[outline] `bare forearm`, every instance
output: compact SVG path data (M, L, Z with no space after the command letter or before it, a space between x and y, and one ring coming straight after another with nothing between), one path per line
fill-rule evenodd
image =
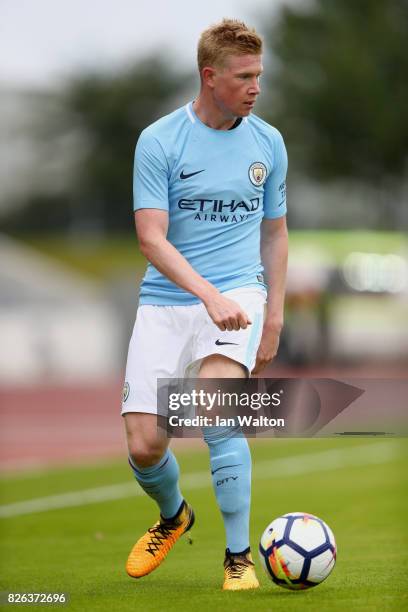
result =
M275 235L263 238L261 245L261 255L266 282L268 286L267 311L265 325L272 327L279 330L283 325L284 304L286 284L287 263L288 255L288 237L286 227Z
M181 254L165 237L158 237L154 240L146 244L139 244L143 254L149 261L156 268L171 281L183 289L193 294L205 303L212 297L219 293L215 287L196 272L186 259Z
M166 211L159 209L141 209L136 211L135 216L136 228L141 251L149 261L154 266L166 277L172 282L201 300L214 324L222 331L245 329L251 322L248 316L238 303L220 293L218 289L199 274L194 269L178 250L167 240L168 220L168 215Z

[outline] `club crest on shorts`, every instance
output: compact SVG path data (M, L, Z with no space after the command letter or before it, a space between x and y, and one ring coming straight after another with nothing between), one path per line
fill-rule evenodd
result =
M130 386L128 382L125 382L123 389L123 403L125 403L129 396L130 388Z
M264 184L267 176L267 169L265 165L261 162L254 162L249 168L249 177L252 184L256 186L260 186Z

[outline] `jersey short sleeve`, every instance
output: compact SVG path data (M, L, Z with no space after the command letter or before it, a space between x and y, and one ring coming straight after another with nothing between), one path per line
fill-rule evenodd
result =
M283 139L280 133L276 129L273 145L273 168L265 183L264 190L264 218L271 219L278 218L285 215L287 211L286 204L286 178L288 163L287 153Z
M168 193L168 165L166 157L160 144L156 138L148 130L144 130L141 134L137 143L135 155L133 181L134 211L145 208L153 208L165 210L169 210Z

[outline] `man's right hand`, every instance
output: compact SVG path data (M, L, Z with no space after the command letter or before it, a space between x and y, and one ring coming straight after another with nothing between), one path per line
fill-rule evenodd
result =
M235 301L226 297L219 293L216 293L206 300L204 304L210 317L216 326L222 331L228 330L229 331L242 329L246 329L252 323L247 315Z

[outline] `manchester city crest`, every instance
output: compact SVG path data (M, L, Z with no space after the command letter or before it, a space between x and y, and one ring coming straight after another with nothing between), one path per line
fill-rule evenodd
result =
M264 184L267 176L267 169L264 163L260 162L254 162L249 169L249 177L252 184L256 186L260 186Z
M129 396L130 388L130 386L128 382L125 382L123 390L123 403L125 403Z

